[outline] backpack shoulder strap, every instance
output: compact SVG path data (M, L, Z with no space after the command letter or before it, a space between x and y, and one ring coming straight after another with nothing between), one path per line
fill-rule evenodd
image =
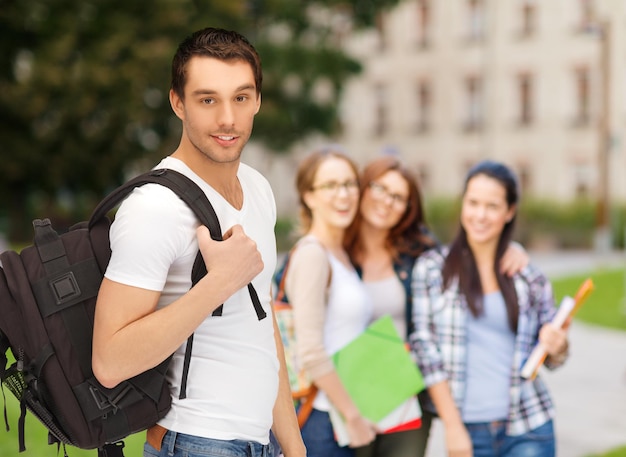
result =
M181 173L171 169L155 169L142 174L134 178L117 188L104 198L94 210L89 221L90 228L118 204L134 189L148 183L156 183L167 187L177 194L193 211L201 222L208 227L212 238L218 241L222 240L221 228L216 214L211 204L205 194L194 181Z
M138 176L119 187L111 193L95 208L89 221L90 228L110 211L119 203L135 188L150 183L156 183L167 187L177 194L192 210L201 223L208 227L212 240L222 241L222 233L218 218L213 207L203 191L195 182L183 174L171 169L155 169ZM186 390L193 340L193 333L188 339L185 352L179 399L186 399ZM200 252L198 252L192 269L192 287L207 274L205 263ZM263 309L256 291L251 282L247 286L258 320L266 318L266 313ZM223 304L213 311L212 316L222 316Z
M138 176L119 187L112 192L95 208L89 221L90 228L118 204L135 188L150 183L156 183L167 187L177 194L192 210L201 223L209 228L212 239L222 242L222 233L218 218L213 207L203 191L194 181L183 174L171 169L155 169ZM206 267L199 253L194 264L194 270L192 274L192 281L193 285L206 274ZM261 305L256 292L250 283L248 287L258 320L265 318L266 314ZM216 310L217 315L221 315L221 307Z

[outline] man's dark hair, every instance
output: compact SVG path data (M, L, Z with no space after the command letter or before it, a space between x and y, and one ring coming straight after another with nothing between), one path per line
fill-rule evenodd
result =
M257 94L260 94L262 85L262 71L260 57L255 49L246 38L239 33L218 28L209 27L198 31L187 37L179 46L172 62L172 69L171 88L180 98L184 98L184 88L186 81L186 68L190 59L195 56L210 57L225 61L241 60L250 64L254 75Z

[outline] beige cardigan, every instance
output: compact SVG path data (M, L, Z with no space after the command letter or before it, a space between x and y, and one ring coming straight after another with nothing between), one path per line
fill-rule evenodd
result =
M313 237L304 237L298 243L295 249L291 252L285 280L285 291L288 298L293 307L295 332L297 336L297 348L298 356L308 374L313 381L333 371L334 365L325 349L323 340L328 287L330 281L331 269L325 248Z

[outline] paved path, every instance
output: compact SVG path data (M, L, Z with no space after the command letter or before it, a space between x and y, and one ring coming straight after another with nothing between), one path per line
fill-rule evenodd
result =
M543 370L541 374L550 389L556 407L557 415L555 422L557 439L557 457L584 457L593 453L599 453L626 444L626 333L590 325L575 320L570 331L571 357L563 367L553 372ZM532 260L551 278L571 273L582 273L601 267L626 266L626 255L622 252L615 252L602 255L577 251L562 253L531 253ZM436 420L432 430L426 457L440 457L445 455L443 426Z

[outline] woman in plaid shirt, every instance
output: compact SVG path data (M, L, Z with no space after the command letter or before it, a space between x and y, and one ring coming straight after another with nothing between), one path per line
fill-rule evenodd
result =
M539 377L529 381L520 377L520 369L538 340L549 352L545 363L550 369L560 365L566 360L568 345L566 331L549 324L555 312L552 288L546 277L531 264L511 278L502 274L496 267L511 239L515 223L518 199L518 188L516 178L509 168L498 162L482 161L470 170L466 179L462 202L459 233L449 247L427 252L418 259L412 276L414 330L410 337L411 345L427 385L431 402L426 406L439 415L445 427L446 445L450 456L501 457L533 456L538 457L555 456L555 444L553 424L554 409L545 385Z

